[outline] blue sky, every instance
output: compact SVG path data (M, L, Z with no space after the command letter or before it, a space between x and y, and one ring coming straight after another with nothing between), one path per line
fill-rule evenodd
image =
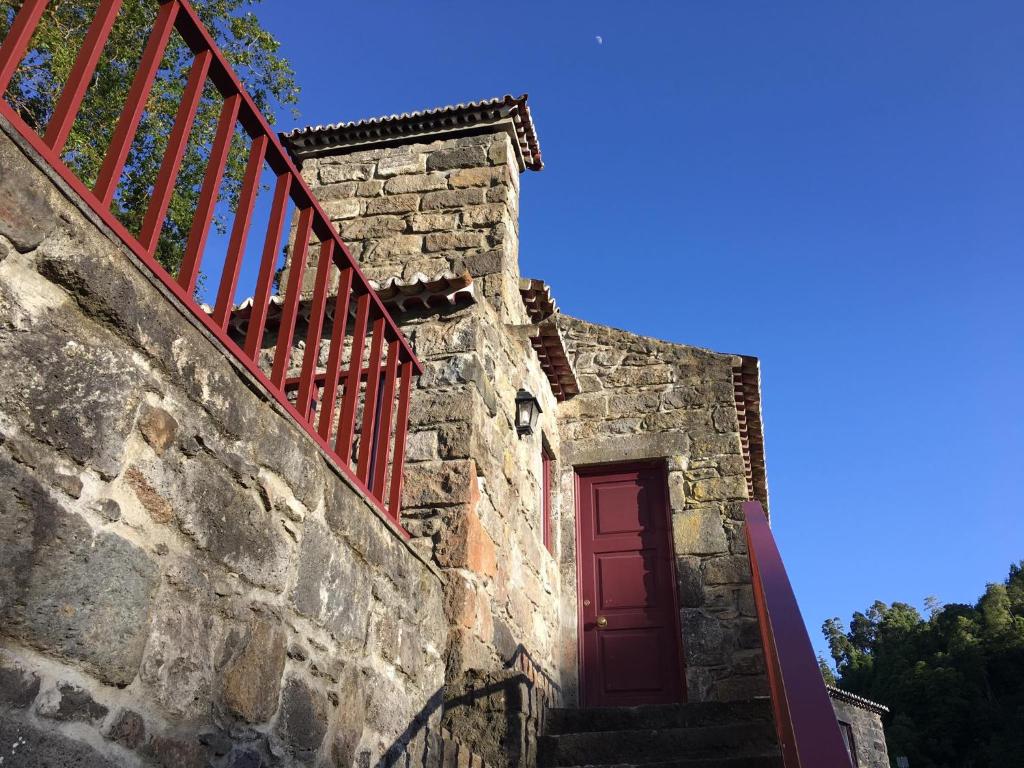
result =
M283 115L279 127L354 119L528 91L547 168L522 180L521 270L549 282L564 312L644 334L762 358L769 483L774 527L813 639L821 648L820 622L883 601L972 601L1024 554L1020 504L1024 328L1017 302L1024 286L1024 3L932 0L804 2L735 1L483 3L398 0L378 3L268 1L257 11L294 65L303 90L298 121Z

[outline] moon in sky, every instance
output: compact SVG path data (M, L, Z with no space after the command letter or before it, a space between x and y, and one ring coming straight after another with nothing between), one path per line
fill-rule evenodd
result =
M595 38L598 45L602 45L604 41L603 42L603 37L599 35L595 36Z

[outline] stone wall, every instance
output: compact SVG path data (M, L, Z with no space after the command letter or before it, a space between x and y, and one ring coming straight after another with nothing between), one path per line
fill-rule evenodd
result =
M692 701L742 699L767 693L740 503L748 499L732 372L740 358L656 340L561 315L557 318L580 382L581 394L558 406L562 451L562 497L572 499L575 467L604 463L649 460L664 463L667 467L688 699ZM564 590L562 605L563 640L560 664L567 698L576 698L576 679L568 677L577 669L577 610L575 590ZM563 582L576 583L574 504L564 503L561 526Z
M442 575L382 522L301 428L292 423L89 214L23 151L6 123L0 123L0 362L6 380L0 398L0 752L4 766L65 765L199 766L436 764L447 632Z
M325 153L302 159L302 173L370 278L410 277L418 273L433 276L446 271L469 272L477 281L479 291L497 309L503 322L526 322L518 289L518 223L519 171L508 134L499 132L335 153Z
M881 715L879 709L860 702L845 692L830 688L829 693L833 708L841 727L848 725L853 735L853 748L856 757L855 768L889 768L890 765Z
M449 629L446 662L445 724L486 762L533 765L543 709L536 697L550 704L557 700L557 661L560 584L556 555L544 548L542 527L542 442L557 451L556 401L524 328L528 318L518 289L517 224L519 173L506 132L325 154L303 160L302 172L340 228L368 275L378 280L444 272L471 273L476 301L395 315L425 368L413 392L401 520L413 536L412 544L446 574L445 606ZM537 433L519 438L514 427L515 395L521 386L538 396L543 412ZM525 676L516 664L528 657L531 672ZM538 694L537 679L551 681Z

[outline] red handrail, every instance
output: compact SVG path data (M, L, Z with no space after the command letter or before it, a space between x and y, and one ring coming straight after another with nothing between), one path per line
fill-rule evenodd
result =
M751 501L743 504L754 594L766 664L776 727L785 768L853 768L846 748L803 620L767 518L759 502Z
M30 48L32 36L46 12L48 0L25 0L0 46L0 113L181 303L193 314L330 456L342 472L373 501L377 511L405 536L399 517L411 376L423 373L420 362L274 133L188 0L156 0L159 10L93 190L87 187L63 161L65 145L122 4L122 0L100 0L64 90L41 136L2 98ZM175 30L195 56L140 232L133 233L110 211L167 43ZM171 276L155 258L156 248L206 83L212 83L225 99L179 273ZM252 141L222 273L210 279L219 288L213 312L206 311L193 297L233 135L239 125ZM232 304L239 277L261 173L266 165L276 177L274 200L264 239L258 278L245 341L231 337ZM341 271L332 329L325 340L328 269L318 264L309 329L303 337L309 345L329 344L327 371L319 367L320 353L309 351L302 355L300 402L292 403L296 391L287 384L299 314L306 256L315 247ZM288 200L295 205L298 223L291 274L279 314L272 370L266 373L259 364ZM375 375L364 378L350 371L359 371L369 326L372 330L370 363ZM339 381L347 336L352 341L347 376ZM355 333L347 333L348 317L355 310ZM354 440L359 437L358 462L353 466ZM399 405L381 400L397 396ZM389 452L394 454L387 474Z

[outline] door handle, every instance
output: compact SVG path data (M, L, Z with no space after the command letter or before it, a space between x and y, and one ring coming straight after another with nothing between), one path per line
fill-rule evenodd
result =
M607 627L608 623L608 619L604 616L597 616L596 623L598 628L603 628Z

